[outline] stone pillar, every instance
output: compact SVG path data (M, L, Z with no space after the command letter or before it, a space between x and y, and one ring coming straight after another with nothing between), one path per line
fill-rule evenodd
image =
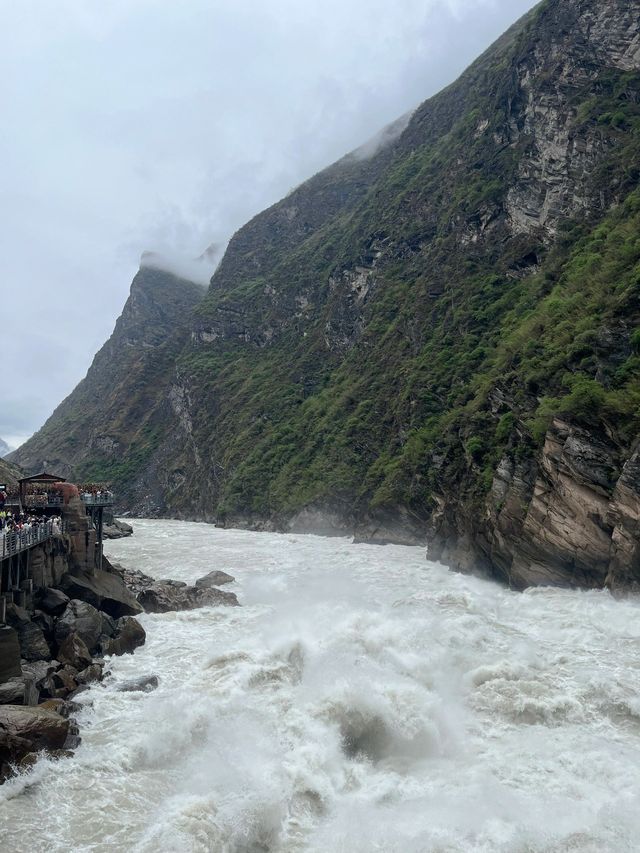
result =
M96 533L87 515L85 506L80 498L77 487L71 484L66 483L59 486L63 492L64 499L63 510L63 518L70 546L69 560L71 574L76 570L81 570L93 573L95 565L95 556Z

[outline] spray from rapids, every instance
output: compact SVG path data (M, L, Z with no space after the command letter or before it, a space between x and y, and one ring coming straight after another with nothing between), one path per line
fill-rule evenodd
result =
M227 851L231 853L276 853L282 851L525 853L633 851L640 833L640 608L634 601L614 602L607 593L535 590L519 595L426 561L422 548L355 545L344 539L217 530L209 525L180 522L138 521L132 539L109 543L110 557L154 575L192 581L214 568L231 571L242 606L143 617L148 644L133 656L112 660L113 678L87 692L80 720L84 741L74 757L57 763L41 760L32 771L0 788L0 828L3 851ZM116 681L152 672L160 676L160 688L152 694L116 692Z

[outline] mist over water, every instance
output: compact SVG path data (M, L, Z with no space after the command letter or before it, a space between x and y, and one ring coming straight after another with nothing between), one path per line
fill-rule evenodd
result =
M521 595L427 562L421 548L355 545L344 539L229 531L187 522L137 521L133 538L108 543L109 557L157 576L193 581L215 567L231 572L242 606L142 617L148 644L133 655L112 660L113 677L81 696L89 704L80 716L83 743L73 758L55 764L42 759L31 773L0 787L1 851L223 851L227 853L416 851L537 853L541 851L636 851L640 834L640 609L635 601L614 602L607 593L534 590ZM115 692L116 681L148 673L159 675L160 688L151 694Z

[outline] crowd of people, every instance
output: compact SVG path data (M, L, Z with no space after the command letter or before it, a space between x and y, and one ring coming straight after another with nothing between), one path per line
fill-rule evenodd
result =
M28 509L35 509L61 505L64 501L64 494L62 488L58 485L47 486L43 485L28 485L23 488L22 495L18 486L6 486L5 489L0 489L0 511L7 505L17 505L22 500L23 506ZM113 501L113 494L107 486L90 483L77 486L81 499L86 502Z
M28 485L24 487L23 496L25 506L35 508L57 503L61 504L63 500L63 495L62 491L59 487L38 485ZM7 486L4 492L4 498L0 492L0 508L5 503L14 504L18 503L20 499L20 490L18 486Z
M91 484L83 484L78 486L81 498L84 500L90 500L113 499L113 494L108 487L103 485Z
M17 550L45 538L50 535L60 535L63 525L61 517L57 516L48 517L36 515L19 511L13 511L5 509L0 509L0 554L4 549L6 537L16 537L17 542L12 540L12 547Z

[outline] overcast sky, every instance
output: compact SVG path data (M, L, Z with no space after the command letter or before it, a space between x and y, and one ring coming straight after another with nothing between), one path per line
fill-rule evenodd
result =
M0 0L0 112L0 314L3 387L0 411L0 436L15 446L35 431L84 375L96 351L108 337L124 303L142 251L150 250L187 258L199 255L211 242L223 242L250 217L448 83L518 17L535 4L531 0L181 0Z

